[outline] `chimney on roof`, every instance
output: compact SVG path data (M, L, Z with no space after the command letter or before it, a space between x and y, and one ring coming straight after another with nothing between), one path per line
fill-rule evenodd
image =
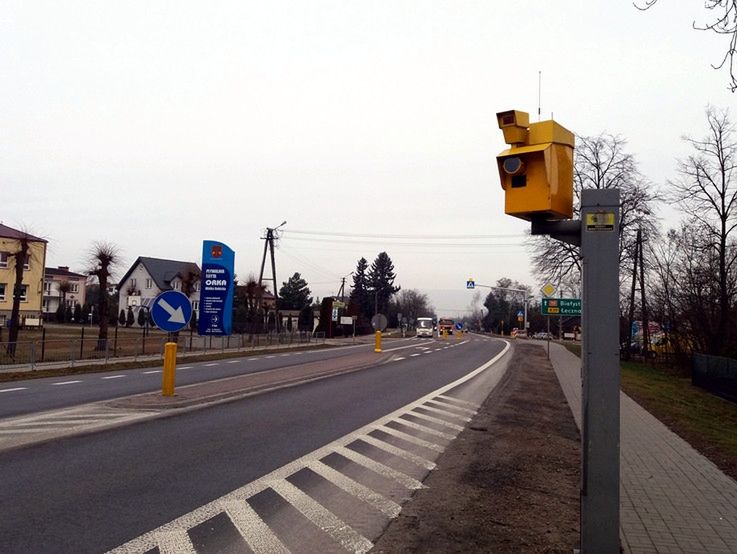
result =
M64 271L69 271L69 266L58 266L58 269Z

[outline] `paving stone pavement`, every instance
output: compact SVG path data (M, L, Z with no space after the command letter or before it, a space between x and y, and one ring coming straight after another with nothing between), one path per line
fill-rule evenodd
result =
M622 392L621 397L621 449L620 456L621 488L621 506L620 517L622 545L625 551L635 554L666 553L737 553L737 482L730 478L652 415ZM581 398L580 359L560 345L551 343L550 354L552 363L579 429L581 418Z

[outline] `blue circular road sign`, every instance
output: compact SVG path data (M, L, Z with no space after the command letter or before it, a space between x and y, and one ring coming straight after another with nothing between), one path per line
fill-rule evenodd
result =
M455 324L455 328L458 330L462 330L463 326L464 325L460 322L456 322Z
M192 315L192 306L187 296L181 292L173 290L160 293L154 301L151 310L151 316L156 326L163 331L168 332L177 332L184 328L190 320Z

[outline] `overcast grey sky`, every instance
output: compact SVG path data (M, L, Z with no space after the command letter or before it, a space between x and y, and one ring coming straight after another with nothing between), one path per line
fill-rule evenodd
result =
M501 235L497 238L451 240L454 246L441 246L430 240L352 238L350 242L327 242L341 237L285 233L276 256L279 282L299 270L319 297L336 292L340 277L353 270L359 256L371 260L383 249L394 259L399 285L429 293L439 312L454 314L466 308L471 296L463 288L467 276L488 284L504 276L537 286L522 240L528 225L505 215L494 157L504 146L494 113L519 108L537 119L538 71L542 71L542 113L581 135L594 135L605 131L625 137L645 176L659 187L674 176L675 158L688 152L680 136L705 134L705 106L730 107L737 97L726 90L728 75L709 66L721 60L727 39L691 29L691 23L706 18L701 1L663 0L649 12L638 12L629 1L413 1L209 2L5 0L0 7L0 220L13 227L23 226L50 239L48 264L81 269L85 251L94 239L118 243L128 264L140 255L199 261L202 239L221 240L235 250L238 276L259 272L263 229L288 220L285 230L336 233L415 235Z

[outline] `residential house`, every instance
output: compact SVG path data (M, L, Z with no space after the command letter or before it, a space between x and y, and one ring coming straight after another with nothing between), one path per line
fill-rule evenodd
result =
M62 302L68 307L73 310L76 304L83 306L86 300L86 286L87 276L82 274L71 272L68 266L59 266L56 268L46 268L44 280L43 299L43 313L46 320L52 320ZM65 287L69 290L64 291Z
M119 300L118 313L122 310L127 312L129 306L137 317L139 309L146 308L151 308L154 300L161 292L169 290L177 290L185 292L190 288L189 298L194 312L199 317L200 279L200 269L197 263L162 259L150 257L138 257L119 282L117 289L119 293Z
M13 300L13 293L16 282L16 270L14 254L20 250L22 240L29 239L29 257L24 266L21 288L20 320L22 325L36 325L40 324L42 305L44 274L46 255L47 241L43 239L4 225L0 223L0 325L5 326L11 316Z

